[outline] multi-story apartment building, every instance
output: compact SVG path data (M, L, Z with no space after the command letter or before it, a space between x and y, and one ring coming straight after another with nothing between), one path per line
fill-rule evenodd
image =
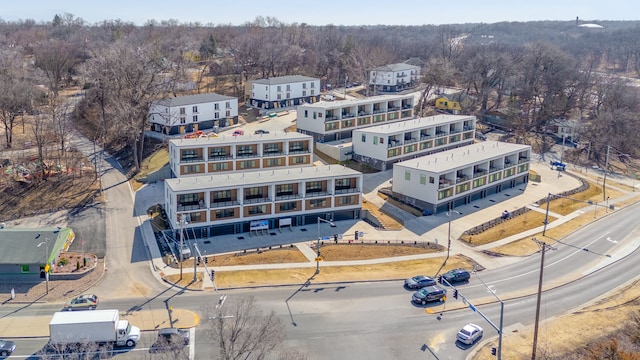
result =
M311 104L305 104L297 107L297 132L313 136L316 141L327 142L351 138L354 130L376 125L396 122L414 118L414 105L415 99L412 94L406 95L387 95L358 99L353 99L334 101L322 101Z
M404 63L397 63L378 67L370 71L369 80L369 85L376 89L386 92L395 92L414 87L418 84L420 76L421 67Z
M317 218L339 220L359 218L362 204L362 190L363 178L360 172L338 165L328 165L252 172L237 172L194 177L167 179L165 183L164 202L168 220L171 224L180 224L189 233L198 238L276 228L284 226L297 226L317 223Z
M275 109L291 107L306 103L312 103L318 101L321 92L319 79L298 75L285 76L261 79L248 81L245 88L245 93L246 101L253 107L264 109Z
M401 161L474 143L476 120L475 116L451 115L438 115L434 116L375 126L354 130L352 142L354 160L367 164L375 169L384 170L391 168L392 164Z
M183 96L158 100L153 103L150 109L149 118L151 125L151 130L171 135L209 129L215 129L225 127L237 123L238 119L238 99L232 97L211 93L203 94Z
M501 142L487 141L413 159L394 164L393 168L392 187L393 194L405 202L421 209L427 209L432 213L436 213L454 208L519 185L527 186L529 174L529 164L531 156L531 147L527 145L514 144Z
M207 137L188 139L173 139L169 141L170 167L175 177L196 176L236 172L241 171L269 170L278 168L312 166L313 140L310 136L294 132L275 132L270 134L233 136L227 135L221 135L217 137Z

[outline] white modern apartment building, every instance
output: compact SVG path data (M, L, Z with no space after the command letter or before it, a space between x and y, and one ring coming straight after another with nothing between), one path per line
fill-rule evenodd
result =
M386 92L395 92L414 87L418 84L421 71L420 67L404 63L397 63L378 67L370 71L369 76L369 85L376 89Z
M187 133L201 130L222 128L237 123L238 119L238 99L214 93L201 94L182 96L158 100L153 103L150 109L149 118L152 131L161 132L170 135Z
M261 79L248 81L245 90L246 101L253 107L263 109L275 109L291 107L306 103L312 103L318 101L321 93L320 84L320 79L298 75L292 75L290 76L285 76Z
M486 141L393 164L392 191L402 201L422 209L426 209L433 213L445 211L471 202L519 185L527 186L529 174L529 165L531 157L531 149L530 145L524 145L491 141Z
M367 164L375 169L384 170L389 169L395 163L405 160L471 144L475 141L476 120L475 116L457 115L437 115L433 116L415 119L354 130L352 142L353 150L353 160Z
M208 137L185 139L173 139L169 141L169 147L170 165L173 175L177 177L196 176L244 171L269 170L279 168L293 168L313 165L313 140L310 136L294 132L274 132L267 134L257 134L233 136L224 134L217 137Z
M359 99L353 99L334 101L322 101L311 104L305 104L297 107L297 131L304 134L310 134L317 142L328 142L351 138L354 130L381 124L392 123L414 118L414 107L415 97L409 93L408 95L385 95Z
M359 172L340 165L319 166L248 172L237 172L194 177L167 179L165 183L164 202L169 224L180 224L192 235L199 238L210 237L216 235L242 233L258 229L262 230L317 223L317 218L338 220L359 219L362 202L363 175Z

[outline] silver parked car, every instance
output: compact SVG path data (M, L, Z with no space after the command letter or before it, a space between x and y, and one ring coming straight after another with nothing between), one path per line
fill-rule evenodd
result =
M479 326L473 323L469 323L464 326L457 334L457 340L465 344L470 345L476 342L479 338L483 336L483 329Z
M422 288L428 286L432 286L436 285L436 280L428 276L420 275L418 275L411 278L406 279L404 283L405 287L409 289L415 289Z

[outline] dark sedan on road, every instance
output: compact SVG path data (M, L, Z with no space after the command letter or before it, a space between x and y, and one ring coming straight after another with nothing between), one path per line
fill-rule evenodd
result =
M450 284L452 283L463 282L469 281L470 277L470 272L464 269L454 269L442 274L443 279Z
M446 290L438 286L428 286L415 292L412 297L412 302L424 305L428 302L439 300L440 301L444 301L446 296Z
M414 289L423 288L423 287L436 285L436 283L435 279L431 278L432 277L422 275L418 275L411 278L406 279L403 285L409 289Z

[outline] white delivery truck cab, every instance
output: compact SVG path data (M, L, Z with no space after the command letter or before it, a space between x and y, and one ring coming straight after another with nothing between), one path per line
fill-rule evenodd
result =
M127 320L119 320L119 310L94 310L92 311L72 311L58 312L54 313L49 325L50 335L50 344L60 345L89 343L104 344L110 343L117 346L121 346L134 347L140 338L140 328L131 326Z

